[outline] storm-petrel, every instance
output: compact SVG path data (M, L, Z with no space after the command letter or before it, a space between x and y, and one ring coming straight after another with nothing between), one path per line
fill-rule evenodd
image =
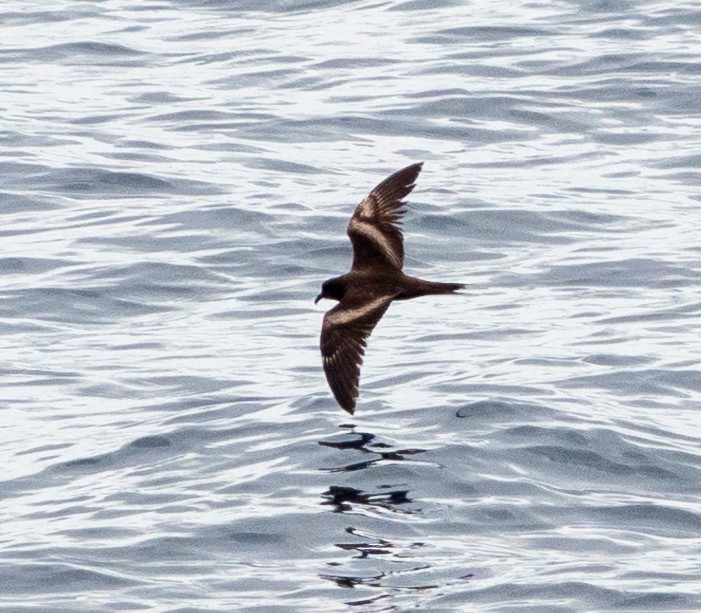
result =
M404 253L401 220L406 210L403 200L414 188L422 163L417 163L396 172L376 186L354 211L347 229L353 248L353 262L349 273L325 281L315 303L324 297L340 302L325 314L321 333L320 344L324 370L330 387L340 406L350 414L354 413L358 391L361 366L367 339L393 300L403 300L431 294L450 294L465 287L461 284L431 282L408 276L402 272Z

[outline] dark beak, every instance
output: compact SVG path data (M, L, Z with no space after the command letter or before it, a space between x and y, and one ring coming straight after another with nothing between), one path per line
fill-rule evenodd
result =
M314 302L316 305L323 297L323 295L321 294L319 294L316 298Z

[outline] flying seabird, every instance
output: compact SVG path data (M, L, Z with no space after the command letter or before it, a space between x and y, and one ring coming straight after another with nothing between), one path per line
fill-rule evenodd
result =
M324 297L340 302L325 314L321 331L320 346L325 374L331 390L340 406L352 415L355 409L362 361L368 337L393 300L409 299L432 294L451 294L466 287L462 284L432 282L405 275L402 271L404 253L401 220L406 211L403 199L412 191L423 163L416 163L396 172L377 185L356 208L348 225L347 232L353 246L353 260L350 272L325 281L315 303Z

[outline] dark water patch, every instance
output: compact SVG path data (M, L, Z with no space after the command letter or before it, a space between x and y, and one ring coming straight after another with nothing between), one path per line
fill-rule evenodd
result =
M150 448L167 447L171 446L171 441L167 437L156 435L148 436L142 437L130 443L133 447L142 448Z
M134 56L143 55L140 51L126 46L112 43L107 43L96 41L83 41L79 42L60 44L41 48L40 50L50 55L64 57L78 55L99 56L101 55L113 58L116 56Z
M695 170L701 168L701 155L697 154L687 154L680 156L672 156L662 159L651 161L650 165L655 168L666 169L685 169L687 168Z
M598 354L593 354L583 358L583 362L599 366L618 367L626 367L639 366L652 363L656 360L650 356L627 355L608 353L600 353Z
M668 611L673 611L677 610L684 611L697 609L701 604L701 599L690 595L676 594L663 591L633 594L628 593L627 595L619 599L615 604L621 610L625 610L637 611L642 610L659 611L663 610Z
M628 128L621 130L599 130L591 136L594 141L604 144L626 146L639 145L658 141L659 136L647 133L643 127L637 133Z
M540 395L543 391L534 386L503 383L496 383L492 384L476 379L474 382L469 380L464 380L444 381L436 383L432 387L439 391L450 394L455 403L464 404L463 406L469 406L476 398L483 399L486 397L497 398L508 396L527 398Z
M481 209L465 211L457 215L435 214L437 215L420 214L412 220L419 230L442 236L479 236L482 241L497 242L501 245L516 242L565 244L574 241L573 230L588 230L594 232L613 232L621 221L621 216L574 211L531 211L515 209Z
M562 411L544 419L542 412L532 411L528 414L514 414L512 410L503 415L496 411L490 411L480 421L469 420L469 435L482 444L471 451L460 451L478 475L480 470L509 472L516 466L515 475L528 475L526 482L519 476L513 481L496 487L492 482L485 484L494 496L531 496L524 488L531 484L549 490L582 494L625 481L627 495L647 496L651 491L660 496L667 492L686 492L685 496L693 496L693 483L697 482L701 473L701 460L697 454L692 454L672 444L668 436L653 432L637 433L625 432L609 427L584 427L580 420ZM553 513L552 521L556 523L560 520ZM481 492L482 486L476 481L475 485ZM543 492L532 496L544 496Z
M34 448L30 448L18 451L14 454L18 456L53 452L59 451L69 447L69 444L46 444Z
M305 174L318 175L322 172L319 168L291 161L265 157L266 158L252 158L246 161L246 166L250 168L258 168L276 172L284 173L286 175L294 175Z
M589 35L593 38L601 38L625 41L634 40L646 40L650 38L652 34L647 28L633 27L609 27Z
M530 425L512 426L503 432L503 436L509 439L538 441L539 443L550 442L562 446L563 448L588 446L590 441L588 433L562 427L549 427Z
M244 154L263 154L267 151L266 147L261 147L248 143L237 141L226 141L224 142L215 142L203 143L195 145L195 148L203 151L222 152L232 152Z
M339 133L346 134L350 140L362 140L362 134L379 134L389 137L416 137L416 128L402 117L403 113L402 109L393 109L380 112L375 116L368 116L353 114L327 118L322 121L317 119L307 120L278 119L240 127L238 131L243 138L265 142L274 142L277 134L284 133L289 141L299 143L324 142L336 139ZM515 141L523 140L526 136L522 131L507 129L492 130L456 122L451 125L431 124L424 124L420 134L425 138L434 138L442 140L454 140L468 142L489 143Z
M400 12L407 11L420 11L454 7L462 5L459 0L401 0L388 7L387 11L396 11Z
M656 288L682 288L701 279L701 272L679 264L647 257L628 258L628 259L578 264L553 265L546 271L539 273L539 283L558 287L573 286L631 288L635 287Z
M132 469L140 469L158 462L177 459L212 440L219 440L226 435L224 434L197 428L182 428L166 434L148 435L139 437L123 445L119 449L92 456L78 458L53 464L46 469L39 475L34 475L26 479L27 482L33 481L46 483L48 478L53 483L71 481L75 476L108 473L115 470Z
M435 334L421 335L413 337L416 346L420 347L427 343L445 342L448 341L453 344L465 341L477 340L484 341L493 341L501 339L514 339L535 334L532 328L522 328L502 327L493 329L483 329L472 331L455 331L439 334ZM510 307L507 305L503 307L495 307L494 310L507 310L510 308L517 308L517 306ZM414 360L413 363L419 363Z
M364 57L342 57L330 59L326 59L313 64L313 68L321 70L331 70L333 71L343 69L379 67L392 66L400 64L399 60L393 58L381 57Z
M701 311L701 303L695 302L690 302L685 304L641 312L634 312L619 316L609 317L605 317L598 320L598 324L608 325L612 324L627 323L656 322L654 321L666 322L681 322L690 320L695 320Z
M201 126L223 124L224 121L230 121L238 116L238 114L231 112L208 109L190 109L186 110L171 112L150 116L149 121L157 122L172 123L178 124L179 129L188 129L195 124ZM256 118L246 114L249 121ZM267 117L263 115L260 117Z
M455 588L447 594L438 596L433 601L437 607L453 607L458 608L468 603L475 605L497 602L523 603L518 610L530 613L572 613L592 606L607 608L613 602L623 597L626 592L606 588L584 581L563 581L551 582L530 580L524 581L494 581L490 587L481 587L480 584L461 589ZM569 602L568 606L561 605L563 600Z
M38 287L14 292L12 312L5 315L13 318L18 311L31 314L32 318L45 321L90 324L111 323L121 318L138 316L161 312L166 308L109 295L109 293L99 289L71 289L55 286Z
M58 383L67 384L74 383L80 381L81 376L78 371L62 371L54 369L27 368L9 367L0 367L0 374L7 377L4 383L7 387L18 386L25 386L29 383L33 386L54 386Z
M0 215L8 215L18 213L24 214L37 211L48 211L56 209L61 206L52 196L29 196L21 194L4 192L0 192ZM14 234L18 230L14 229L11 230L6 228L4 231L0 230L0 236L4 235L9 236Z
M130 98L129 101L137 104L154 105L162 105L175 104L183 102L190 102L198 100L200 98L196 98L178 95L168 91L160 90L162 91L153 91L145 93L140 93ZM159 147L169 149L169 147L165 145L158 145Z
M0 151L0 157L6 157L11 161L0 162L0 168L7 172L7 180L14 178L14 174L30 174L35 169L45 169L49 167L21 161L23 159L35 159L34 156L24 154L24 150L30 150L35 147L46 149L56 147L75 145L79 142L75 137L67 135L62 136L56 135L38 134L5 130L0 130L0 144L7 146L12 153L8 154ZM6 187L12 184L7 181L2 184Z
M526 120L533 123L542 124L555 120L551 114L544 112L545 106L540 105L541 111L535 112L518 108L526 104L531 104L530 100L526 97L515 95L507 95L487 94L480 96L476 96L467 92L461 92L460 96L450 95L444 95L413 105L401 111L403 116L420 117L447 118L454 121L459 121L468 116L471 121L488 120L503 120L508 116ZM399 109L389 109L384 112L390 114L399 114Z
M449 45L468 40L479 40L483 44L488 44L494 42L502 42L525 38L540 38L554 35L556 31L544 28L531 28L513 25L497 26L480 25L476 26L464 26L440 29L429 35L417 37L413 42L420 44Z
M149 377L148 383L153 386L166 388L182 392L201 394L208 394L232 388L232 381L222 381L203 376L198 376L174 375L172 376L161 376ZM146 380L141 379L142 383Z
M119 589L138 585L138 581L126 578L120 574L94 568L84 568L61 562L56 561L43 563L3 565L0 571L0 592L8 595L25 593L29 590L36 594L78 592L85 590Z
M94 167L54 169L30 180L33 188L37 188L54 190L61 194L78 198L92 198L98 195L109 198L118 198L140 196L162 196L166 194L200 195L216 193L220 190L205 182L188 179L162 178L144 173L108 170Z
M137 529L119 528L109 526L99 527L80 528L74 528L58 531L57 534L70 538L75 539L79 538L88 541L110 541L117 542L123 539L140 538L140 533Z
M456 410L455 417L467 419L469 424L480 423L484 425L502 423L524 422L528 423L552 417L555 413L553 410L541 405L525 403L515 400L491 399L493 400L482 400L470 403Z
M137 67L142 65L146 54L136 49L122 45L106 43L95 41L82 41L73 43L64 43L42 47L20 47L5 49L0 53L0 62L26 62L56 63L70 65L98 65L116 67Z
M202 560L203 554L200 543L196 540L188 536L169 535L171 536L152 536L129 548L128 557L136 563L151 562L158 559L168 560L170 565L195 560Z
M57 11L45 10L37 11L28 10L20 12L8 11L0 12L0 21L7 26L12 26L29 25L58 23L70 20L76 17L76 12L72 11Z
M236 551L237 559L249 560L251 555L257 556L259 560L268 559L273 559L277 556L288 555L296 548L303 546L306 542L304 532L297 533L298 522L305 520L301 515L293 514L289 519L292 530L287 531L277 522L263 514L257 517L239 517L230 522L199 527L195 530L193 541L200 550L200 555L207 555L217 551L226 552ZM262 551L268 551L266 555L258 557Z
M326 10L332 10L337 7L346 5L343 0L266 0L259 1L253 0L186 0L186 5L219 10L227 14L244 10L253 14L272 14L293 15L297 13L310 11L316 14L322 14Z
M295 78L299 75L288 67L280 69L262 69L246 71L240 70L231 76L212 80L210 84L220 89L235 87L270 87L271 83L283 83L291 77Z
M253 412L256 407L260 407L263 398L251 399L246 399L234 394L198 394L188 397L184 397L180 394L176 394L174 398L149 403L149 410L162 412L168 416L163 423L164 427L172 426L180 424L197 426L202 422L206 422L206 416L228 419L232 419L241 415ZM231 378L226 381L234 389L248 382L240 378ZM139 385L144 380L148 386L149 379L142 377L129 380L135 385Z
M646 396L654 396L672 398L688 398L692 394L701 391L701 378L698 370L662 369L663 368L634 370L629 369L593 375L572 376L560 382L562 386L573 389L586 387L604 389L617 396L636 398L642 398Z
M40 275L50 271L68 266L74 264L75 262L67 260L32 257L6 257L0 259L0 275Z
M563 191L576 194L588 194L599 195L601 194L613 196L629 196L633 194L631 191L618 189L610 186L600 186L582 185L580 186L567 187ZM612 222L621 222L625 221L627 226L628 225L634 222L640 223L641 220L627 217L603 214L606 219L611 219ZM581 212L586 215L591 213Z
M229 252L236 259L241 258L241 252L235 248L248 243L245 238L247 233L252 233L251 242L257 244L272 233L270 227L275 220L275 214L268 211L265 201L265 196L256 196L248 199L245 204L233 202L222 205L201 207L194 209L162 214L155 220L155 224L174 224L179 228L189 231L216 228L229 228L237 234L237 242Z
M613 461L594 451L583 449L575 450L569 445L565 446L543 445L534 445L522 450L525 457L532 456L538 456L554 464L568 465L575 466L581 471L582 479L587 483L597 479L596 473L605 473L619 477L623 476L629 478L634 475L640 475L646 478L666 481L679 479L674 473L651 464L645 465L630 465L626 463Z
M67 499L63 498L59 502L55 501L41 505L36 505L37 510L28 513L28 518L33 519L46 521L56 520L64 518L87 517L99 511L99 506L90 503L90 496L85 495L81 496L75 496Z
M606 506L590 508L584 511L584 515L589 517L591 522L603 522L611 529L617 528L623 530L635 531L646 534L675 538L694 538L701 529L701 514L686 510L672 507L661 504L625 504L618 506Z
M127 152L117 152L104 156L107 158L117 160L123 160L146 163L150 162L155 163L170 163L172 160L168 157L151 153Z
M701 171L696 171L692 172L681 172L667 173L661 174L661 177L667 180L673 181L684 184L689 184L698 183L701 179Z
M650 75L655 76L665 72L681 74L692 77L698 75L700 68L695 62L676 61L672 60L660 62L652 59L653 55L639 54L610 54L601 56L596 56L581 62L574 61L553 66L547 71L551 76L566 77L580 77L584 75L601 75L611 79L611 75L628 78L633 75ZM613 88L608 93L607 97L616 97L621 98L625 92L629 92L639 99L655 98L659 96L667 97L674 94L674 90L664 91L668 88L653 88L653 83L646 87L640 88L636 83L623 87L620 82L611 84ZM582 91L587 91L590 86L584 85Z
M424 79L438 76L451 75L467 80L472 79L516 79L522 75L522 71L514 67L491 64L486 64L476 61L474 52L460 52L448 54L445 58L446 62L432 67L417 71ZM439 41L436 41L433 37L421 39L425 42L435 44L443 44ZM511 51L500 51L497 55L513 55ZM462 121L469 122L469 117L464 117Z
M248 27L238 27L227 30L215 29L217 30L205 30L171 36L167 37L167 40L177 42L205 41L216 40L223 38L227 38L231 36L244 36L254 34L257 29Z
M253 247L247 246L242 246L235 249L223 248L216 250L212 253L197 256L197 261L212 268L221 269L231 269L248 267L252 261L259 262L252 255ZM252 237L249 242L254 242ZM234 282L232 279L232 286Z
M128 301L146 306L155 307L159 310L173 310L183 307L170 301L202 300L204 296L230 290L229 279L216 273L196 265L152 261L154 262L141 262L115 267L101 267L92 271L92 280L109 281L109 285L101 290L104 295L115 300Z
M9 161L0 161L0 171L9 178L3 184L3 188L7 189L26 186L27 181L35 177L41 176L47 172L47 166L43 165L14 160ZM33 197L27 194L16 194L2 192L3 199L11 200L16 198L20 201L28 201Z
M138 195L151 192L168 193L174 190L173 184L165 180L138 173L108 171L91 168L53 170L34 183L43 187L54 189L64 194L77 195L82 194L86 195L101 194L116 197L120 195Z
M104 114L90 115L86 115L70 120L68 123L79 126L91 126L105 124L110 124L119 120L126 116L126 113L102 113Z

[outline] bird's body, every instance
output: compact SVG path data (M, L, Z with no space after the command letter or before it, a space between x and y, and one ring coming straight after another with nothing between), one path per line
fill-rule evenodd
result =
M432 282L405 275L402 270L404 256L402 231L399 226L404 212L402 199L412 191L422 164L415 164L395 173L375 187L356 208L348 227L348 234L352 242L354 255L351 272L325 281L316 302L322 298L334 299L340 303L326 313L322 327L320 345L325 373L333 394L343 409L353 414L358 393L359 376L367 338L392 301L409 299L432 294L451 294L465 286L461 284Z

